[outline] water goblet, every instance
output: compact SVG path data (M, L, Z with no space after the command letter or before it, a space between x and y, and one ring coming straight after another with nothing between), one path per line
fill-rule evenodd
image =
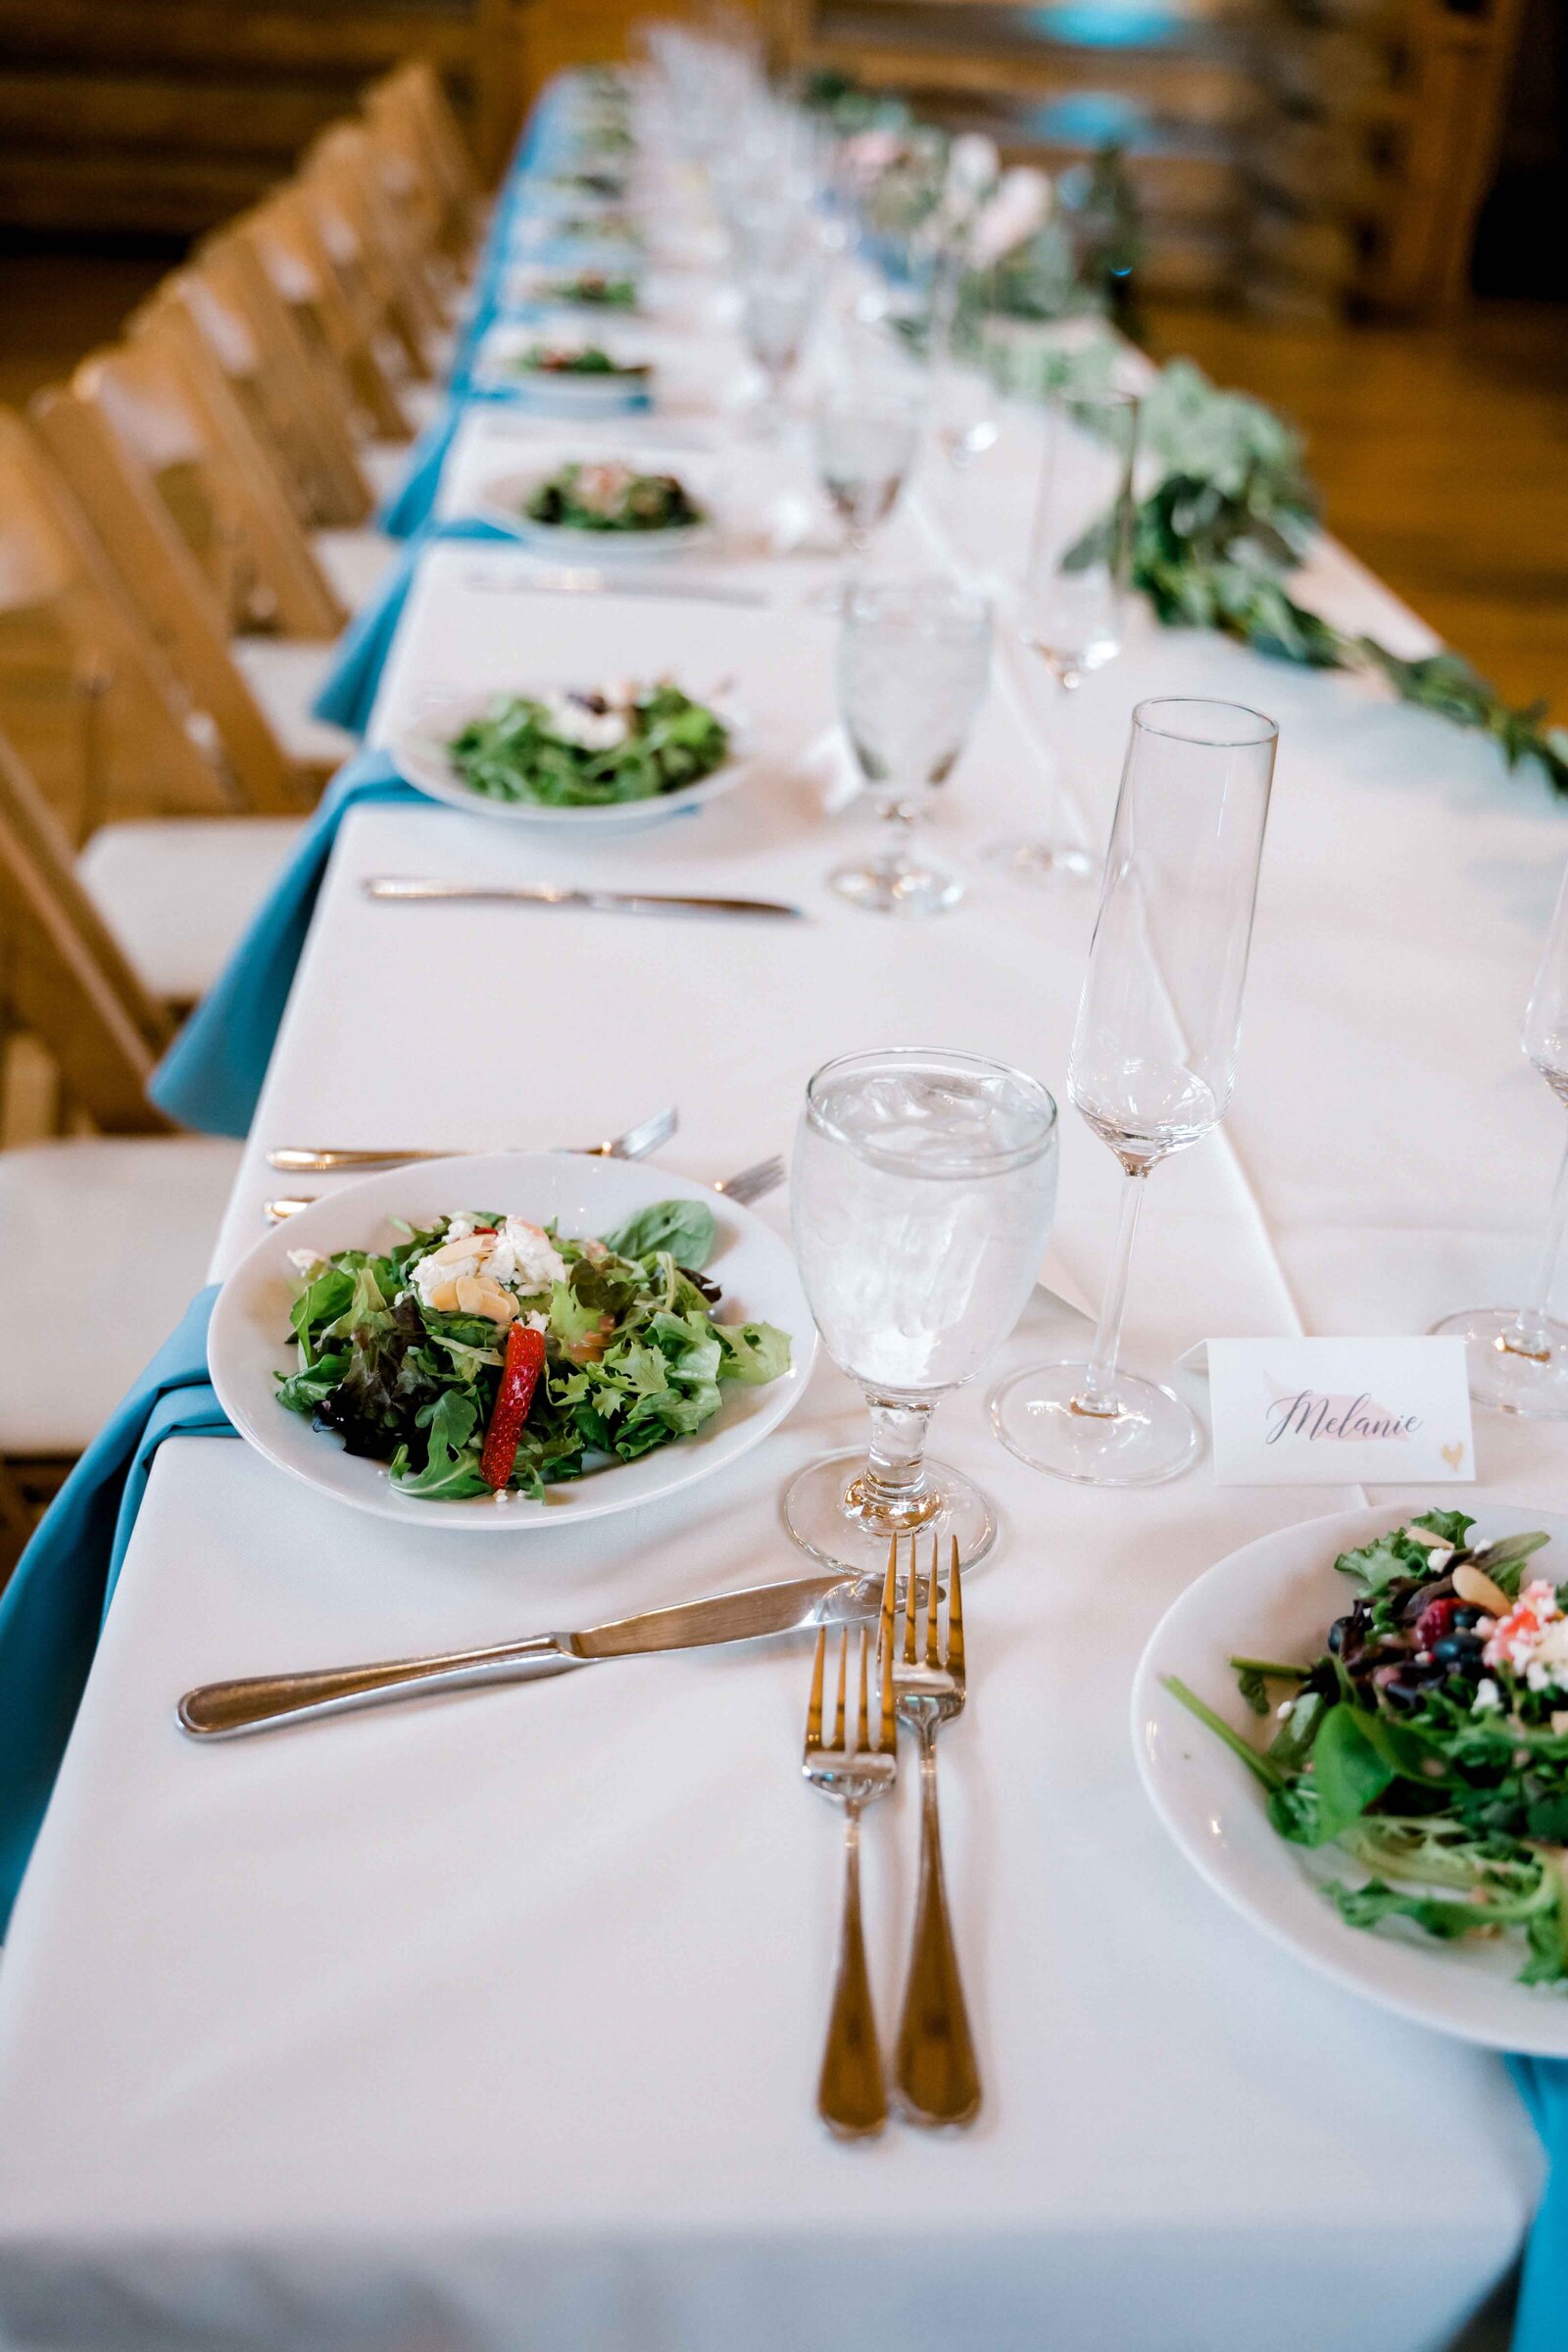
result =
M1144 703L1136 710L1069 1061L1068 1092L1077 1109L1119 1160L1125 1177L1115 1249L1090 1359L1035 1366L1004 1383L990 1399L993 1424L1007 1448L1035 1467L1082 1483L1119 1487L1153 1483L1175 1476L1196 1458L1200 1435L1190 1408L1167 1387L1117 1368L1133 1241L1149 1174L1159 1161L1206 1136L1226 1113L1234 1085L1242 1001L1277 738L1275 721L1237 705L1177 698Z
M783 428L783 390L799 360L811 327L817 306L820 273L813 258L781 254L775 264L756 267L746 277L743 289L742 325L750 354L764 377L764 390L754 416L757 429L763 437L773 437Z
M1133 514L1133 473L1139 412L1136 396L1109 388L1092 393L1058 393L1049 398L1045 407L1042 462L1033 527L1018 599L1018 627L1024 642L1040 655L1055 686L1061 718L1083 679L1114 659L1121 649L1124 603L1130 580ZM1013 878L1036 885L1087 879L1097 868L1090 852L1056 832L1051 837L1003 842L990 854ZM1064 770L1064 724L1056 729L1055 759Z
M812 418L812 447L818 479L843 527L843 553L848 576L852 579L881 523L892 514L913 464L919 441L920 418L915 402L896 388L850 385L830 389L817 400ZM823 609L844 611L844 589L837 586L809 600Z
M1477 1402L1494 1409L1532 1418L1568 1418L1568 1326L1550 1314L1549 1307L1568 1218L1568 1152L1565 1149L1523 1305L1460 1310L1432 1326L1434 1335L1462 1337L1466 1342L1469 1393ZM1568 1105L1568 877L1565 873L1526 1010L1520 1042L1522 1051L1561 1103Z
M902 916L929 915L951 908L962 895L962 880L951 868L918 852L917 834L932 790L947 780L964 748L986 691L991 658L991 612L985 596L949 578L852 583L844 594L838 663L840 708L844 728L862 775L873 793L882 840L869 856L838 867L828 876L833 891L860 908Z
M995 1537L995 1517L984 1494L962 1473L925 1454L928 1425L939 1398L978 1373L1011 1330L1029 1298L1050 1233L1057 1184L1057 1113L1054 1099L1035 1079L1000 1063L962 1053L911 1048L851 1054L826 1064L810 1079L791 1167L793 1236L806 1292L826 1351L864 1392L871 1420L869 1446L821 1458L795 1477L784 1498L784 1521L794 1541L819 1560L875 1575L885 1567L890 1537L921 1531L936 1535L943 1558L953 1537L964 1567L984 1556Z

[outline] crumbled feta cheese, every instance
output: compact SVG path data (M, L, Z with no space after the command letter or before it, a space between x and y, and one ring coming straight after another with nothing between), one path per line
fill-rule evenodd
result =
M1568 1623L1558 1602L1555 1588L1549 1581L1538 1579L1527 1585L1506 1616L1489 1625L1483 1620L1489 1637L1482 1656L1489 1667L1505 1665L1523 1677L1530 1689L1537 1691L1557 1687L1568 1688Z
M326 1261L319 1252L306 1249L297 1249L288 1250L289 1261L299 1275L306 1280L313 1278L318 1269L325 1265Z
M1501 1696L1497 1684L1490 1677L1485 1677L1479 1682L1472 1704L1472 1712L1477 1714L1500 1710L1502 1703Z
M486 1269L495 1279L526 1296L536 1294L566 1278L565 1262L543 1229L509 1215L499 1232Z
M623 709L612 706L601 711L590 708L585 702L566 693L553 690L539 697L549 728L563 740L589 751L612 750L625 742L631 731L629 713Z

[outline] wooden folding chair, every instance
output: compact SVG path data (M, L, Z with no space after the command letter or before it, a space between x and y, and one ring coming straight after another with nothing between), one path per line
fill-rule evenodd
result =
M50 774L54 807L76 840L113 817L219 812L233 804L231 780L193 720L190 698L149 634L59 474L20 417L0 410L0 712Z
M170 315L151 312L123 341L94 355L76 369L73 389L95 410L125 463L156 495L208 578L231 634L255 631L309 638L332 638L342 627L347 612L317 562L272 463L200 338L182 333Z
M29 411L50 453L115 568L122 587L190 698L196 722L229 774L237 804L256 812L285 814L299 811L351 747L347 738L298 722L292 686L264 707L268 678L259 657L312 650L256 641L256 659L244 669L228 640L223 612L198 564L142 468L130 462L98 402L78 380L37 394Z
M326 347L352 389L358 438L411 439L413 422L399 398L396 373L380 341L375 318L361 298L359 285L329 250L316 206L299 187L289 185L250 217L249 232L280 297L291 307L312 338Z
M37 1039L58 1066L68 1102L97 1132L0 1152L0 1285L11 1326L27 1344L0 1350L0 1451L12 1496L57 1484L66 1463L85 1446L179 1317L199 1284L239 1158L236 1146L176 1133L146 1098L145 1085L173 1028L164 1010L145 996L74 879L66 838L15 754L0 740L0 976L11 1023ZM91 1247L62 1247L62 1236L91 1236Z
M368 520L373 502L348 419L352 388L324 348L309 344L296 314L280 298L242 220L207 240L194 255L189 273L199 279L223 316L249 331L260 359L251 380L258 405L279 420L285 441L311 451L311 470L319 467L320 495L312 518L318 525L351 526Z
M482 203L472 166L434 71L425 63L417 62L395 71L368 89L363 107L383 153L383 184L416 223L424 241L461 267L468 259L477 231Z
M429 381L445 336L445 313L404 216L393 205L382 183L379 155L369 130L361 122L344 122L331 126L312 147L301 176L303 185L358 245L358 261L386 328L397 338L410 372L418 381Z

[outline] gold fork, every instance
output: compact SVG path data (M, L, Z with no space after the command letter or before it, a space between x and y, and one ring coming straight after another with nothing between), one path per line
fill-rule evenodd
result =
M885 2080L867 1971L860 1903L859 1824L862 1807L889 1792L897 1770L893 1658L894 1573L891 1567L884 1591L879 1642L880 1690L873 1736L869 1713L869 1638L863 1627L859 1634L858 1706L853 1727L849 1716L849 1627L841 1629L835 1701L830 1729L824 1738L823 1711L827 1628L820 1628L814 1655L803 1762L807 1781L844 1807L846 1876L837 1977L817 2093L817 2110L831 2132L844 2139L869 2136L881 2132L889 2115Z
M959 2127L974 2121L983 2097L946 1898L938 1807L936 1737L939 1726L960 1713L965 1700L965 1657L957 1541L952 1540L948 1592L946 1656L942 1651L939 1623L938 1538L932 1537L922 1649L917 1657L916 1623L918 1579L915 1539L910 1539L902 1655L893 1666L898 1717L915 1730L921 1747L921 1833L918 1897L908 1974L895 2055L895 2082L901 2110L909 2122L930 2127ZM896 1571L890 1558L889 1586Z

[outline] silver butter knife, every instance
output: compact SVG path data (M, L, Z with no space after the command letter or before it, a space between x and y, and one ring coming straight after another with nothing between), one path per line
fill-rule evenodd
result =
M365 895L376 901L484 903L512 904L628 913L757 917L770 919L805 919L805 909L795 905L772 901L565 888L553 885L487 886L433 879L378 876L367 878L362 885Z
M196 1687L178 1700L177 1721L186 1734L206 1740L427 1693L550 1676L602 1660L751 1641L825 1623L852 1622L874 1615L881 1599L878 1584L841 1575L826 1575L745 1590L655 1611L575 1633L555 1633L495 1646L335 1669L226 1681Z

